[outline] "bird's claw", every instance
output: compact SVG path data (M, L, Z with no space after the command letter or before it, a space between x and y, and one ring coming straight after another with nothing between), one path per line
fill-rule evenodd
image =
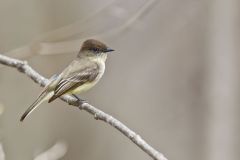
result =
M73 95L77 100L79 104L79 108L82 109L82 105L85 103L88 103L87 100L82 99L77 96L74 94Z

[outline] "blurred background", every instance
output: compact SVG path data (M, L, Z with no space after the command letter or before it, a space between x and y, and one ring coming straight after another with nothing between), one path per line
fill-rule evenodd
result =
M49 77L55 73L59 73L76 55L83 41L89 38L95 38L104 42L117 51L108 57L105 75L97 86L81 96L91 104L112 115L142 136L148 143L161 152L170 160L240 160L240 154L240 108L239 61L240 23L239 0L150 0L103 0L99 1L89 0L27 0L23 1L15 0L0 0L0 53L17 58L27 60L31 66L44 76ZM134 159L143 160L151 158L119 132L105 123L96 120L87 113L58 100L50 104L44 103L23 123L19 123L20 116L31 103L35 100L42 88L24 75L11 68L0 66L0 160L14 160L18 159L27 160L77 160L81 159L88 160L100 159L111 160Z

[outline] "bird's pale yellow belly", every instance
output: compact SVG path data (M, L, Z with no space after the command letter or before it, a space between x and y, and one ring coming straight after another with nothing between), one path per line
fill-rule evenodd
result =
M82 85L71 91L71 94L78 94L89 90L90 89L94 86L95 86L96 82L91 82L93 83L86 83Z

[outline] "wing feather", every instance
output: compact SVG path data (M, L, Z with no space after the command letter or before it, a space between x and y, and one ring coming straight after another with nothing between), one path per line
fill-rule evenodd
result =
M97 63L92 63L88 64L82 65L84 67L81 67L73 72L71 72L64 76L62 78L59 82L55 88L54 93L54 95L49 99L49 103L59 97L66 93L75 89L84 84L88 82L91 82L95 80L99 73L99 67Z

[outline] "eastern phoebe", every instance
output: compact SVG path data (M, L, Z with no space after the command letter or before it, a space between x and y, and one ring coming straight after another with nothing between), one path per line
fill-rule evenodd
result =
M65 94L70 94L77 98L75 95L84 91L86 91L93 87L100 79L104 73L105 69L105 62L107 57L107 53L115 50L109 48L101 42L93 39L89 39L84 42L76 58L56 77L45 87L37 99L25 112L21 117L20 121L22 121L38 106L47 99L49 103L53 101L57 98Z

